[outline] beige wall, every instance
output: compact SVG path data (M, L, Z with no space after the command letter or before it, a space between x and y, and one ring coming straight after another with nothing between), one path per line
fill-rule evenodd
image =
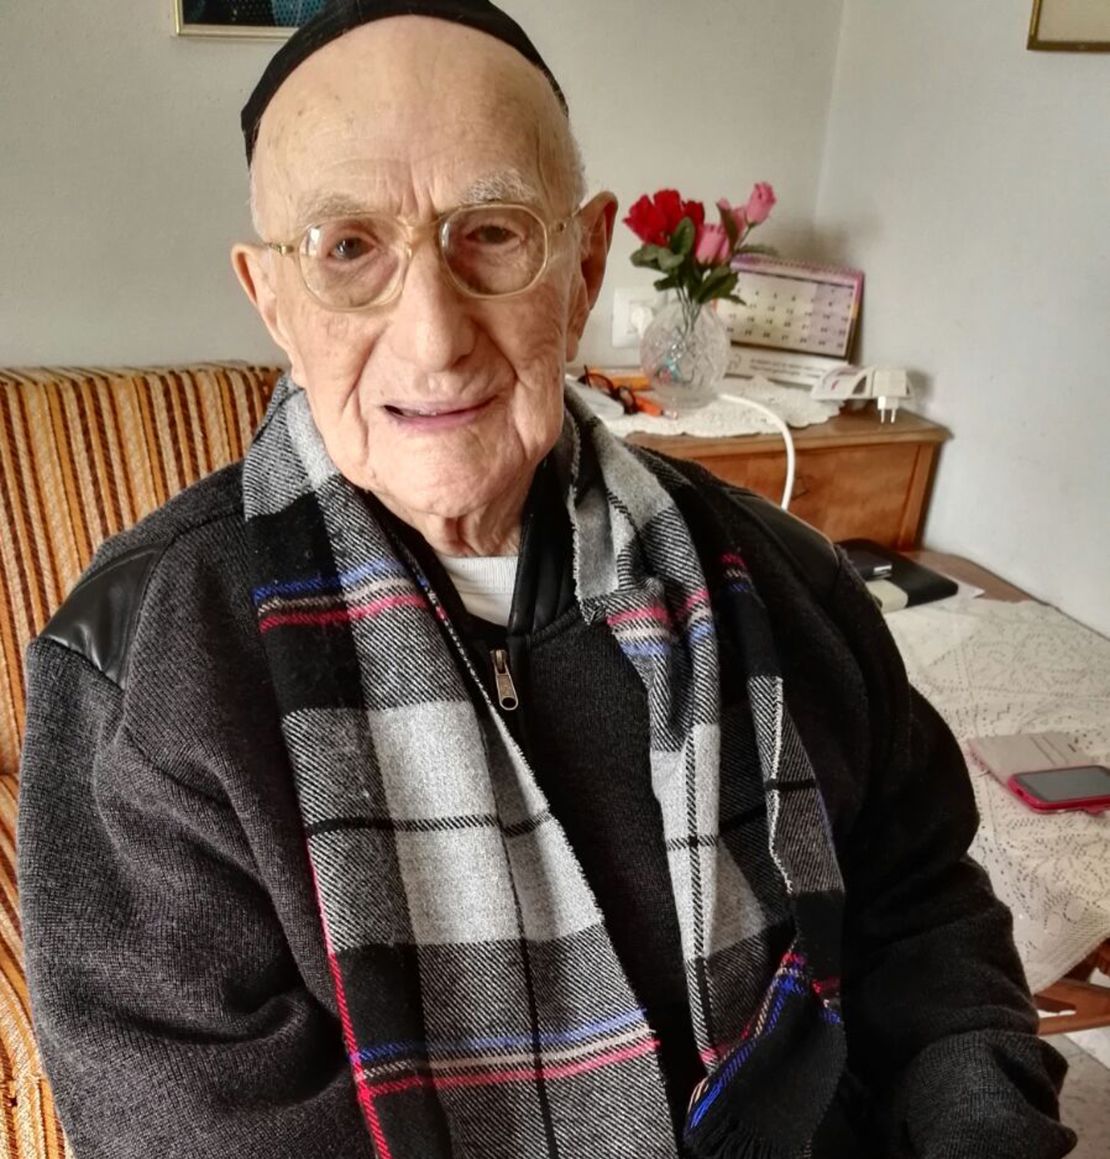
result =
M164 362L211 357L273 358L275 354L233 280L225 253L234 237L250 236L238 111L275 46L174 38L171 0L122 0L100 5L61 0L8 0L0 6L0 196L4 242L0 300L0 365L52 362ZM592 184L610 184L626 205L640 193L675 183L694 196L740 198L756 180L773 180L783 197L772 239L788 245L806 240L813 216L842 0L505 0L505 7L524 24L563 82L572 105ZM651 283L627 263L633 239L621 226L606 291L587 336L586 357L607 362L610 298L613 286Z
M773 180L783 198L767 237L789 250L810 247L813 220L827 254L861 264L868 274L863 346L866 359L910 366L927 376L923 409L951 426L957 437L945 450L927 533L932 544L972 556L1092 624L1110 631L1110 338L1110 57L1027 53L1023 47L1030 0L693 0L650 4L643 0L506 0L565 82L593 184L610 184L626 206L637 194L672 182L699 198L740 197L755 179ZM209 357L275 357L227 268L227 245L250 232L237 112L274 46L189 40L172 36L171 0L121 0L105 5L9 0L0 10L0 211L4 244L0 284L0 365L48 362L168 362ZM607 362L610 291L649 280L626 263L634 239L620 227L605 294L586 337L585 357Z
M1110 56L1027 52L1024 47L1031 0L846 0L817 221L830 254L858 261L867 274L863 343L865 360L911 366L925 375L924 411L951 427L956 439L945 448L926 533L930 545L968 555L1087 623L1110 630Z
M55 362L166 362L208 356L271 357L268 341L259 335L246 302L239 302L226 255L231 240L249 229L242 149L237 130L238 109L274 46L178 39L173 36L172 0L118 0L109 4L74 3L70 0L8 0L0 13L0 195L5 236L0 304L0 364Z

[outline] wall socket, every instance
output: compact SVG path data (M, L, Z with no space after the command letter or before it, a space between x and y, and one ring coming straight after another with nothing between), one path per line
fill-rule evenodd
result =
M640 345L641 333L635 323L645 316L649 319L656 309L659 295L652 289L634 288L618 288L614 290L612 317L612 347L617 348L634 348Z

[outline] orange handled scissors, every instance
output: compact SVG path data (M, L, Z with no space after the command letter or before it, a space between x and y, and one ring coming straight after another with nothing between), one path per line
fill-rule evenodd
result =
M627 385L618 385L607 375L584 366L583 373L577 380L581 384L603 391L611 398L620 403L626 415L644 413L654 417L675 417L673 413L665 410L661 405L637 392Z

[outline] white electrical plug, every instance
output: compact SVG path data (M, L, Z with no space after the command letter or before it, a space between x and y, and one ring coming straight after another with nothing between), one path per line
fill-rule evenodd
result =
M890 420L894 421L900 403L913 395L908 372L903 369L875 367L866 368L840 367L829 372L811 390L811 397L822 401L875 400L881 423L885 422L889 413Z

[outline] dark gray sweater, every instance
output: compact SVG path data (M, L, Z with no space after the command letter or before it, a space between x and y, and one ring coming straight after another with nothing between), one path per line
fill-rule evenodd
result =
M345 1059L291 777L249 597L239 469L230 467L187 491L138 527L105 546L74 597L28 655L28 728L22 768L19 874L34 1025L64 1124L80 1159L217 1156L355 1157L372 1155ZM744 555L773 622L791 710L821 781L847 886L843 998L853 1081L844 1093L848 1119L884 1155L1047 1159L1066 1153L1072 1137L1055 1122L1060 1057L1038 1038L1005 912L965 852L977 822L960 752L933 711L909 690L894 646L861 587L827 549L758 501L751 501ZM571 631L567 654L554 633L542 679L574 685L582 640ZM624 783L597 806L619 809Z

